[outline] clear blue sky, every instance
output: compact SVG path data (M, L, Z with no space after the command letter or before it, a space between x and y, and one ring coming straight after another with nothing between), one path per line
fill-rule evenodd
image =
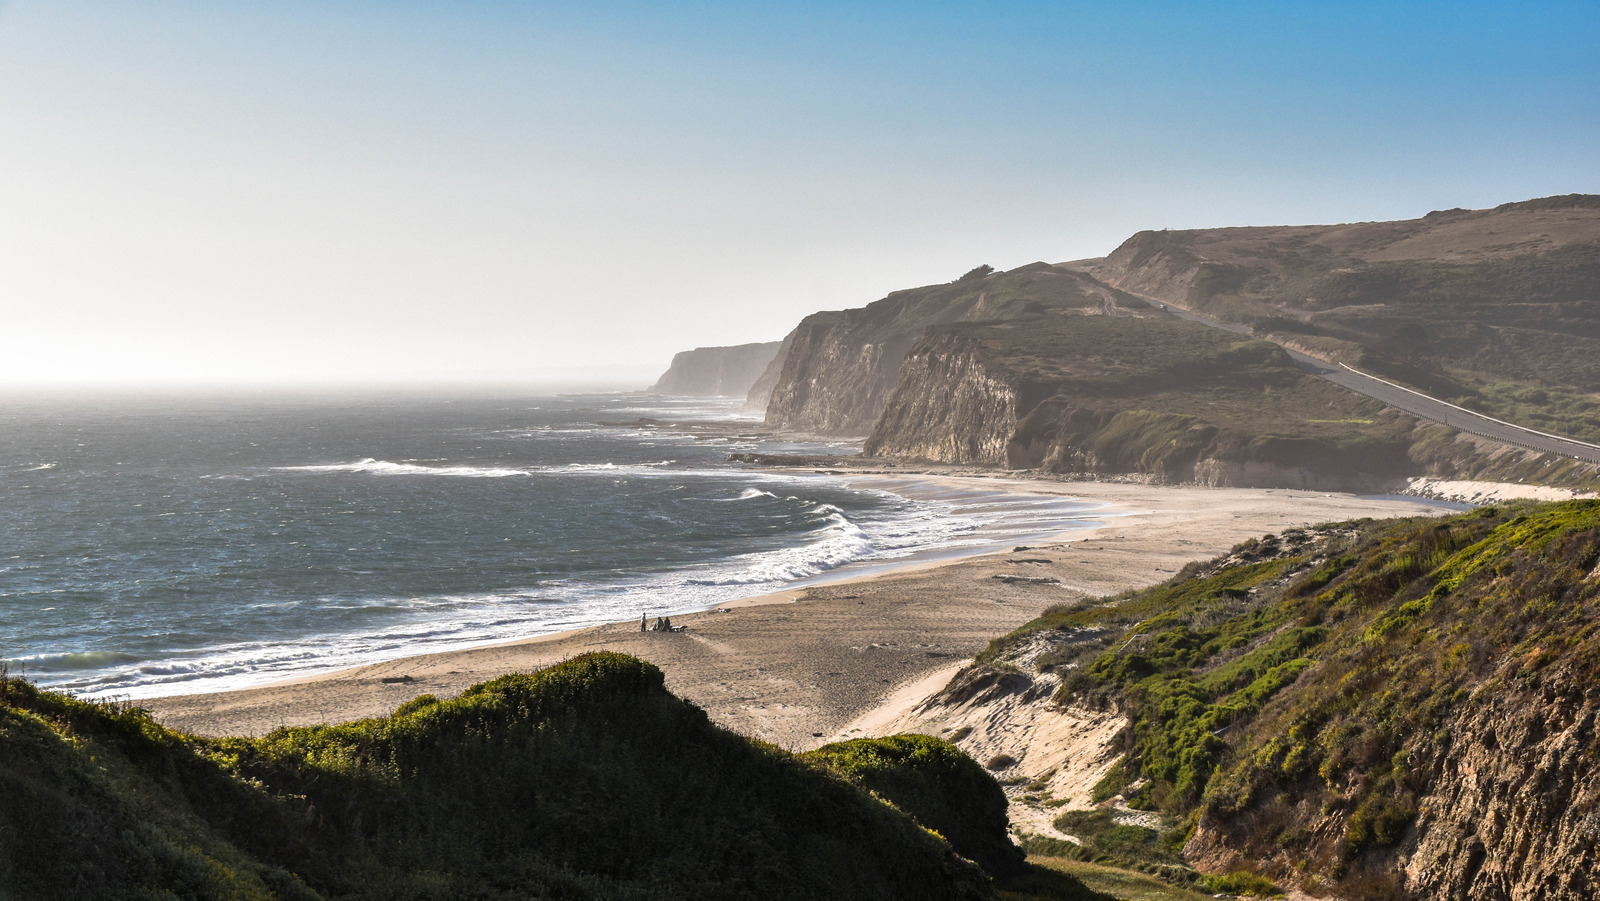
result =
M1386 219L1569 192L1600 193L1600 3L1302 3L988 4L80 3L0 3L0 383L325 380L493 376L599 364L659 370L679 348L778 339L807 312L866 304L893 289L951 279L984 261L998 267L1103 255L1137 229Z

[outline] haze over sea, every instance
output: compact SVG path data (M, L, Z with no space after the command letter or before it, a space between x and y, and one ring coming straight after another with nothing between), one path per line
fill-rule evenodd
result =
M418 653L521 638L605 622L698 609L891 560L969 552L1069 526L1086 511L1079 505L885 482L901 494L823 474L764 472L723 462L730 451L829 452L836 446L695 435L639 426L600 425L638 420L753 419L732 400L635 395L497 396L452 396L367 398L39 399L0 406L0 658L42 684L88 695L142 697L226 689Z

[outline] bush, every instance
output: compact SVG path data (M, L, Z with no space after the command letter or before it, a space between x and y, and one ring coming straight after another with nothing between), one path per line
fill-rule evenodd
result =
M1284 891L1267 878L1253 872L1241 870L1225 875L1204 876L1201 880L1208 890L1224 894L1266 897L1280 896Z
M831 744L803 755L804 759L822 765L895 805L922 825L944 837L957 852L979 864L988 874L1003 879L1017 875L1023 870L1025 854L1010 841L1006 795L991 775L953 744L928 736L907 734L878 739L860 739Z

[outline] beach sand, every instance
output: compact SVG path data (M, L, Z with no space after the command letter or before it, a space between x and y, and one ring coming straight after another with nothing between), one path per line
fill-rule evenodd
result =
M717 724L795 750L813 748L850 726L889 721L932 691L991 639L1032 619L1053 604L1165 581L1188 561L1216 556L1244 539L1297 526L1328 521L1447 512L1418 502L1282 489L1217 489L1096 482L1059 482L979 477L923 476L913 480L929 491L954 490L1072 497L1109 506L1099 528L1063 533L1022 550L911 566L726 604L712 611L672 617L681 633L640 632L637 620L518 642L419 656L249 689L141 701L157 719L171 727L204 735L261 735L278 726L329 723L382 715L421 693L446 697L504 673L533 670L592 650L618 651L648 660L663 668L668 689L704 708ZM911 483L898 476L875 483L900 490ZM869 487L877 476L851 474L851 481Z

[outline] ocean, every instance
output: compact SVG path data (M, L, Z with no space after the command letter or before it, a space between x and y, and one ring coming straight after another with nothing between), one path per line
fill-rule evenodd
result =
M10 399L0 403L0 659L42 685L91 697L139 698L236 688L397 657L528 637L607 622L678 613L913 559L971 553L1090 523L1094 511L1067 499L1005 497L984 490L944 490L918 482L761 470L725 462L730 452L839 453L844 445L771 441L740 433L759 423L733 399L461 392L453 394ZM648 426L640 420L734 422L719 434Z

